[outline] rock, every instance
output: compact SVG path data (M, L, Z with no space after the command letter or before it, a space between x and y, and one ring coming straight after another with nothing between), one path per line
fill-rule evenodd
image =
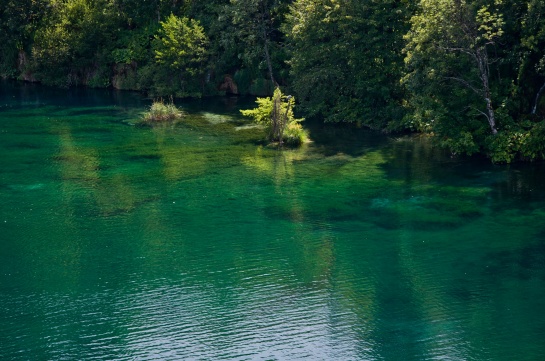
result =
M232 75L225 75L224 80L221 84L219 88L220 91L225 91L226 93L235 94L239 94L237 85L236 84L231 76Z

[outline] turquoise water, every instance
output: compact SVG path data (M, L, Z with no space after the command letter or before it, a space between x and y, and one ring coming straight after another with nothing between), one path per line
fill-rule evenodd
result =
M1 82L0 109L0 360L542 360L545 352L545 170L544 164L508 166L451 158L431 148L425 140L309 125L312 142L299 150L276 150L262 145L260 131L246 126L237 109L254 106L243 99L210 100L180 103L189 114L184 122L149 128L135 124L150 102L136 94L85 90L63 90Z

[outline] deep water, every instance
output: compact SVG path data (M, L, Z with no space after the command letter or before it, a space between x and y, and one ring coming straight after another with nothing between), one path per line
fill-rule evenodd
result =
M276 360L543 360L545 348L545 172L544 164L494 165L485 160L451 158L418 137L391 137L362 130L307 124L313 141L299 149L277 149L264 146L259 129L246 127L237 110L254 106L250 100L232 98L177 102L189 115L180 123L149 127L136 124L151 101L135 93L85 89L65 90L7 82L0 85L0 360Z

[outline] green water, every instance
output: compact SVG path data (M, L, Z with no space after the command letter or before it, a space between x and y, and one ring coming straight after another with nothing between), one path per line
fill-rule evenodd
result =
M363 131L353 132L315 125L310 127L312 142L298 150L276 150L262 146L257 129L246 129L237 109L253 105L243 99L209 100L181 104L190 115L183 123L150 128L134 124L149 102L136 94L85 90L67 91L1 82L0 105L0 360L526 360L543 360L545 344L545 165L494 166L485 161L452 159L431 148L424 140L388 137Z

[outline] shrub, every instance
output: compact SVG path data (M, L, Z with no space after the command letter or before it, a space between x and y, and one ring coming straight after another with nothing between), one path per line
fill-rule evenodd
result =
M294 146L298 146L308 141L308 135L299 122L293 122L288 124L285 130L284 129L283 139L286 144Z
M487 142L487 152L491 159L495 163L511 163L518 160L532 161L545 159L545 127L542 122L537 123L527 123L525 127L519 126L515 126L510 129L500 131L497 135L488 137Z

